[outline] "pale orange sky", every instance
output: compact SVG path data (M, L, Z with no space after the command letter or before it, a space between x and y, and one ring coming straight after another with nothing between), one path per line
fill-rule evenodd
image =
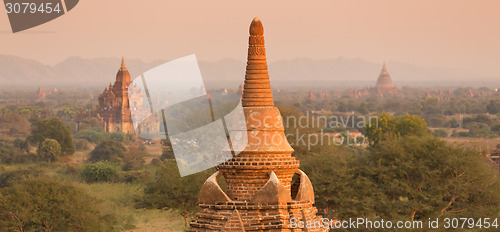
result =
M248 27L253 17L258 16L264 23L269 62L304 57L319 59L340 57L353 58L359 57L375 62L394 61L427 66L438 66L475 71L480 75L500 76L500 0L344 0L302 1L194 0L167 1L153 0L144 1L134 0L82 0L73 10L60 18L24 32L12 34L6 13L0 14L0 54L9 54L35 59L47 64L54 64L72 56L80 56L85 58L122 56L150 61L156 59L172 59L195 53L200 60L214 61L228 57L245 61L247 52Z

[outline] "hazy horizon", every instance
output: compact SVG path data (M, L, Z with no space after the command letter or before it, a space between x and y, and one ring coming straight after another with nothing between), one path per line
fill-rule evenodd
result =
M68 57L63 61L54 65L43 64L35 59L9 55L0 55L0 80L3 86L70 86L74 85L83 86L105 86L114 80L121 61L120 57L101 57L88 59L77 56ZM309 88L361 88L373 86L382 68L382 63L369 61L361 58L350 59L341 57L329 59L321 59L299 58L269 62L269 69L271 77L271 82L274 88L304 87ZM479 75L468 71L450 69L441 67L421 66L392 61L387 61L387 66L393 81L397 87L409 86L414 87L456 87L463 86L480 87L487 86L497 89L500 85L500 78ZM207 87L236 89L243 80L245 72L245 61L231 58L225 58L218 61L197 60ZM151 62L145 62L144 60L125 57L125 62L133 79L143 73L169 60L158 60Z
M0 17L1 53L38 60L45 64L54 65L72 56L88 58L125 56L150 62L156 60L169 60L196 53L199 60L214 61L230 58L242 61L246 59L248 27L253 17L258 16L264 24L269 63L298 58L321 59L332 59L343 56L347 59L360 58L373 62L393 61L427 67L442 67L473 72L479 75L496 77L500 76L498 65L500 60L500 13L500 2L491 0L477 1L454 0L432 1L428 0L414 1L383 0L377 1L362 0L356 1L258 1L246 2L223 0L194 2L186 1L139 2L128 0L111 0L107 1L82 1L70 12L60 18L24 32L11 34L6 14Z

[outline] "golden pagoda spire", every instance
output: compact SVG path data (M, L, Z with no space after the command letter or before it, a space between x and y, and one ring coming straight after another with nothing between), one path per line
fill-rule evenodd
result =
M249 31L250 34L249 39L248 56L242 101L243 107L273 107L274 105L268 71L267 61L266 56L263 25L259 18L255 17L251 24Z

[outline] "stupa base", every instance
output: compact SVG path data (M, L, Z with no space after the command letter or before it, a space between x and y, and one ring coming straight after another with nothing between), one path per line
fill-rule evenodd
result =
M323 218L316 216L317 210L310 201L294 201L286 203L274 204L268 204L254 203L243 201L234 201L217 204L200 204L201 209L196 215L196 220L191 223L191 232L226 231L304 231L313 232L328 231L329 229L324 227L321 221ZM298 228L299 222L302 222L303 228ZM305 228L307 224L312 225L311 228Z

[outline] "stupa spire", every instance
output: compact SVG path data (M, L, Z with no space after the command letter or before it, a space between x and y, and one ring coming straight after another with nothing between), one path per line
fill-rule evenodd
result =
M126 69L126 66L124 61L124 57L122 55L121 69Z
M120 83L123 82L123 84L119 84L118 87L122 89L128 87L128 86L131 82L130 74L126 67L123 55L122 57L121 66L117 73L116 78L116 82Z
M387 73L388 74L386 63L384 60L383 65L383 67L381 73Z
M250 25L249 34L250 32L249 40L248 55L242 102L243 107L273 107L274 105L268 71L265 46L263 25L259 18L255 17Z

